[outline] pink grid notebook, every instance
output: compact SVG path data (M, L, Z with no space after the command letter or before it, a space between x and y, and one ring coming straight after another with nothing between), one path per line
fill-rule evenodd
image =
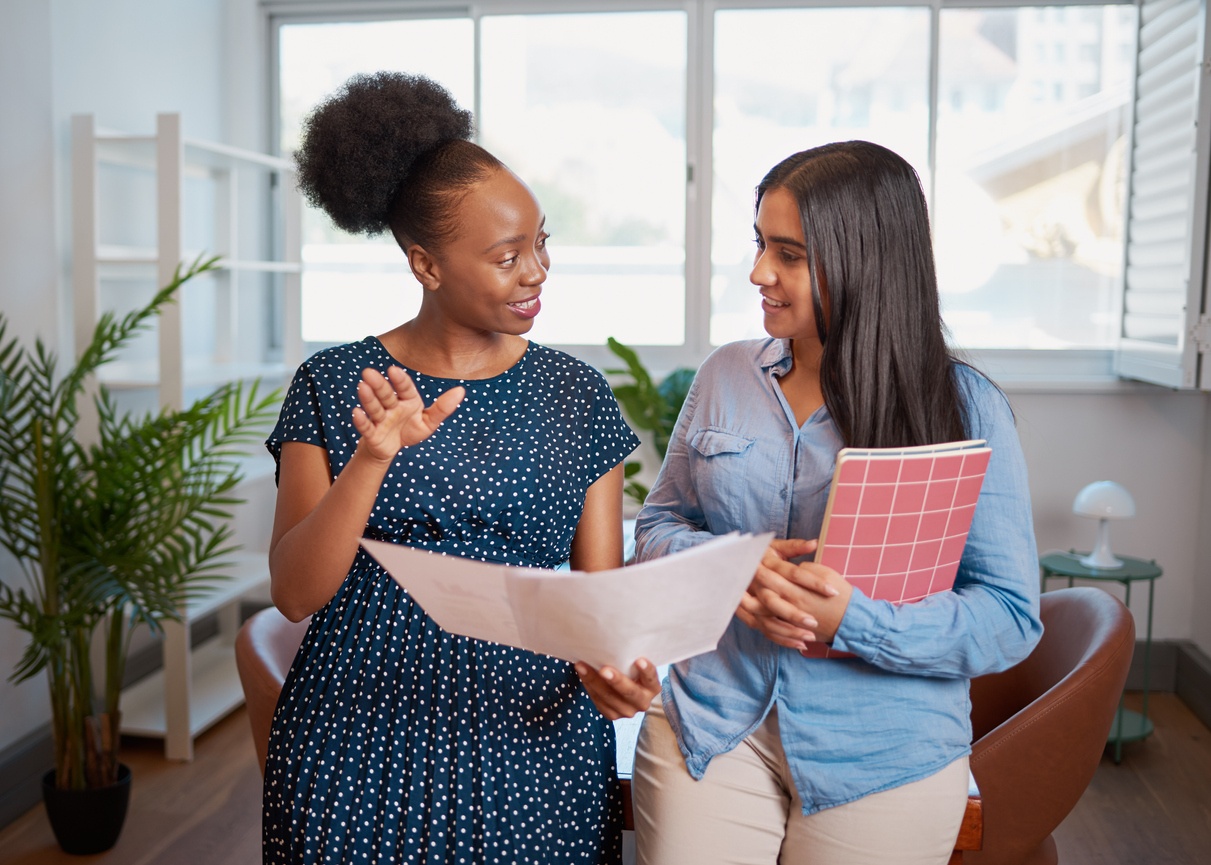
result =
M982 439L903 449L842 449L838 455L815 560L832 568L871 598L906 604L952 587L956 575L991 452ZM853 657L850 653L833 650L821 642L802 654L814 658Z

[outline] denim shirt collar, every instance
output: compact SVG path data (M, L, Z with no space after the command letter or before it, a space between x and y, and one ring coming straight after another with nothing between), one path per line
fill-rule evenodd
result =
M769 371L773 374L779 376L785 375L790 369L793 360L791 339L770 339L767 345L759 357L759 364L761 368Z

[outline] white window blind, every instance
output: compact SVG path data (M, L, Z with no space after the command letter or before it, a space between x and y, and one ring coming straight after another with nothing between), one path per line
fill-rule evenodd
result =
M1207 325L1208 184L1211 180L1211 92L1208 62L1206 0L1141 0L1137 54L1137 82L1134 109L1134 139L1130 164L1128 230L1121 338L1116 356L1117 374L1178 388L1211 387L1211 326Z

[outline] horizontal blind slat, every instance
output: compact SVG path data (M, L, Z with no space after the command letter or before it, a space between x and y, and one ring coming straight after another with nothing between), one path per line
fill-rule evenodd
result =
M1197 0L1154 0L1142 4L1140 12L1141 32L1148 30L1153 31L1179 28L1196 19L1199 5Z
M1133 296L1127 305L1127 313L1131 315L1178 318L1183 315L1185 306L1183 292L1153 292L1151 293L1138 293Z
M1185 268L1180 266L1150 267L1139 267L1128 265L1127 270L1127 279L1136 287L1125 297L1124 304L1135 291L1153 293L1185 291Z

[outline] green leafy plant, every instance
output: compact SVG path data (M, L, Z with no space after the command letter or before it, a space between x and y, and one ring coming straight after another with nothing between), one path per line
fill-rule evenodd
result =
M611 387L627 419L633 427L651 433L650 440L661 461L665 457L672 431L697 370L686 367L679 367L657 382L634 350L610 336L607 341L608 349L625 363L625 368L605 369L606 375L627 377L623 379L611 381ZM642 470L642 463L637 460L629 460L624 463L625 484L624 493L637 504L642 505L650 489L636 478Z
M183 410L164 409L137 417L121 412L107 388L95 385L96 430L83 430L79 403L93 387L94 374L157 315L186 281L215 267L217 259L200 259L183 269L144 306L120 318L109 312L99 317L91 341L74 364L59 376L56 356L38 339L30 352L6 337L8 320L0 313L0 543L18 562L29 586L0 585L0 615L28 633L29 641L10 678L18 683L46 670L51 702L56 787L67 789L95 788L117 781L121 688L133 628L142 623L156 633L195 594L224 576L224 557L235 551L230 524L243 449L274 415L281 394L259 395L257 383L224 385ZM103 647L104 663L95 670L89 656L95 639Z

